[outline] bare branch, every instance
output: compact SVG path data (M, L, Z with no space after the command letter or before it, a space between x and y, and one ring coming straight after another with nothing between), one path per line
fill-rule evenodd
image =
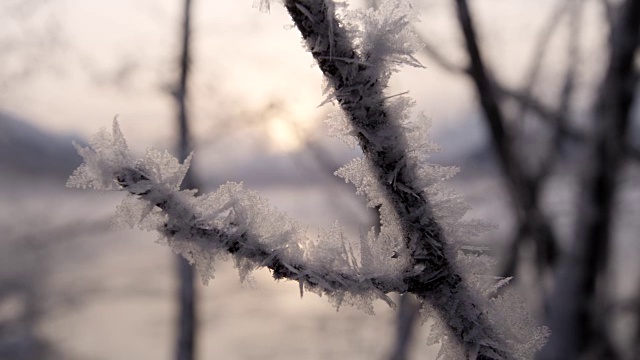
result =
M558 27L562 18L569 9L572 2L577 0L571 0L569 1L562 1L558 3L558 6L553 15L549 20L542 28L541 34L539 35L532 58L532 61L525 85L521 92L525 101L520 102L521 106L516 116L516 119L523 119L524 115L530 106L528 101L533 97L533 90L537 81L541 68L543 59L550 40Z
M416 320L419 314L420 304L414 297L409 294L406 294L401 297L396 323L396 339L389 360L405 360L408 358L409 346L416 324Z
M607 318L603 311L606 307L608 293L603 278L607 275L611 240L612 211L614 207L619 175L625 150L626 134L629 125L634 86L634 60L640 37L640 0L627 0L622 4L610 38L609 62L601 87L595 110L596 118L596 138L590 149L591 162L585 169L579 207L576 237L570 260L564 266L557 284L557 294L553 297L556 314L551 325L558 325L547 347L549 352L563 355L568 358L580 358L587 352L598 358L612 358L612 349L606 335ZM572 301L576 304L585 304L568 309L564 304Z
M421 42L423 46L422 50L432 59L439 65L446 70L452 73L457 74L469 75L469 70L452 62L443 55L434 45L430 43L425 39L421 37Z
M501 97L508 98L522 104L526 103L528 110L533 112L539 117L550 125L554 126L558 126L557 130L560 131L563 136L575 142L586 142L586 135L582 132L570 126L568 117L547 105L543 104L534 97L527 96L524 92L517 90L507 88L494 81L494 87L496 94Z
M512 141L506 129L504 116L499 106L493 81L486 69L477 43L475 31L468 6L466 0L456 0L458 20L465 39L466 48L470 59L470 76L474 82L485 118L489 126L493 140L493 144L508 182L511 196L516 205L518 221L521 225L535 220L535 226L530 229L541 231L535 232L539 249L544 249L544 263L553 264L555 260L557 243L548 223L540 213L537 203L539 184L525 172L512 147Z
M194 270L185 258L176 255L176 265L179 284L177 294L179 309L179 315L177 321L178 335L175 350L176 360L193 360L195 356L197 333L196 308L196 292ZM188 90L191 66L191 42L192 0L184 0L183 7L183 19L181 35L181 48L179 60L179 75L178 84L175 94L176 105L178 110L177 118L178 128L178 139L177 150L179 159L184 159L192 152L189 125L189 115L187 106ZM182 184L184 188L198 188L193 173L193 169L189 169Z
M506 86L496 79L491 78L495 93L501 98L506 98L514 101L519 104L521 109L525 109L534 113L543 120L552 125L559 123L559 128L563 136L567 137L574 141L584 141L584 135L577 130L571 128L568 124L568 120L565 114L560 114L555 110L536 99L530 91L513 89ZM423 37L416 32L418 35L423 46L422 51L438 65L442 68L454 74L460 75L471 76L471 70L465 67L454 63L438 50L436 46ZM548 41L540 41L541 44L546 44ZM561 6L560 9L564 10L566 6ZM551 35L544 35L545 39ZM550 23L555 24L555 21Z
M552 143L543 159L537 174L536 175L538 181L544 180L548 175L559 158L562 143L567 125L568 116L569 116L577 69L580 61L579 37L581 32L582 1L576 1L570 16L570 30L567 42L567 69L558 107L556 114L557 116L553 123L554 131L552 139Z

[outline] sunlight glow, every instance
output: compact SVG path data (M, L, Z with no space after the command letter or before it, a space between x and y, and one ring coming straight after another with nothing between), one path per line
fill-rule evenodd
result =
M303 145L302 136L300 130L296 125L293 120L287 120L277 117L271 120L267 125L267 134L269 135L271 142L271 149L277 152L291 152L297 150Z

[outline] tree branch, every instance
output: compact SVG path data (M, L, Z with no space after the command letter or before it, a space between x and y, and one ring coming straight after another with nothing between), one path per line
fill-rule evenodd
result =
M179 306L178 329L178 337L175 350L176 360L193 360L195 356L197 333L196 306L196 293L194 269L183 257L177 256L176 261L178 280L178 288L177 295ZM191 26L192 0L184 0L183 9L183 19L181 37L181 48L179 60L179 75L178 84L175 95L176 105L178 109L177 121L178 125L178 140L177 149L179 158L184 159L192 152L189 126L187 102L189 78L191 66ZM183 188L197 188L193 170L189 169L182 184Z
M582 19L582 2L578 1L574 3L574 10L570 15L569 24L570 28L567 44L567 68L563 86L557 111L557 117L553 123L554 130L552 137L551 145L543 158L535 178L539 182L546 178L558 160L562 145L568 118L570 113L577 69L579 65L580 60L579 37L581 32Z
M577 142L585 142L585 135L579 131L570 127L566 114L562 114L541 102L530 93L524 90L519 90L507 87L496 79L491 79L496 95L500 98L505 98L516 102L520 107L532 112L544 121L553 126L559 125L559 130L563 136ZM471 70L454 63L443 54L431 43L423 37L418 35L423 46L422 51L438 65L447 71L458 75L471 76Z
M381 75L363 65L366 59L360 59L343 29L330 9L321 2L306 0L286 0L285 6L309 47L321 70L335 90L335 98L349 118L352 125L356 130L356 136L365 155L380 180L397 172L393 182L381 183L396 214L401 220L414 268L425 269L419 274L405 279L411 291L434 306L447 321L454 335L468 351L476 350L479 343L470 343L464 333L468 331L476 331L491 343L496 341L494 329L479 317L480 313L464 313L467 305L460 307L452 313L450 306L452 302L460 301L468 303L469 290L465 289L460 276L452 266L448 257L447 244L440 226L436 223L431 205L424 195L422 189L414 188L411 180L417 175L402 165L406 160L407 140L394 120L390 117L385 107L385 100L380 82L377 76ZM481 353L496 353L509 357L504 353L492 346L480 345ZM394 143L376 142L371 139L394 138ZM347 63L336 59L355 59ZM433 274L438 274L437 278L432 280Z
M482 225L460 222L460 204L436 186L448 175L448 169L435 167L423 160L425 148L415 142L423 143L425 134L407 121L409 99L400 96L388 97L383 92L394 65L404 62L420 66L411 54L412 49L396 39L408 25L407 13L396 14L397 7L384 9L370 18L374 29L367 35L375 38L372 50L359 43L358 49L335 14L333 1L301 0L285 0L284 4L320 68L334 89L333 96L346 116L350 126L349 133L357 139L366 158L357 160L339 170L369 197L369 205L380 205L383 223L377 249L361 239L361 258L359 263L338 230L320 233L318 242L307 240L305 228L293 220L274 210L254 193L242 191L241 185L228 183L213 194L195 197L193 191L177 191L189 166L190 156L182 166L171 156L150 150L143 160L132 160L123 137L115 121L112 137L103 130L92 140L89 148L76 147L86 162L70 177L68 185L106 190L120 188L131 194L120 208L125 224L139 223L145 228L159 231L170 246L197 266L206 282L211 276L214 258L223 254L232 254L242 277L256 267L268 267L276 279L290 279L299 282L301 287L325 294L339 304L346 298L382 299L390 301L385 294L391 292L413 292L439 316L445 349L455 352L449 355L456 358L505 359L528 357L545 341L546 330L528 322L517 304L506 315L500 312L512 301L502 296L489 300L481 297L495 292L497 286L475 272L462 277L461 268L481 266L482 260L474 256L465 257L445 236L445 231L454 237L472 236ZM450 219L435 211L429 197L433 195L439 203L450 201ZM501 329L503 321L515 325L515 329ZM456 261L457 256L463 257L470 265ZM386 246L393 246L395 251L387 251ZM421 179L423 174L433 178Z
M532 112L550 125L560 127L556 130L560 131L563 136L573 141L581 143L586 142L586 135L580 131L571 127L569 123L567 115L563 114L534 98L529 96L522 91L507 88L494 80L494 89L497 95L501 97L508 98L515 101L520 104L527 104L527 109Z
M311 288L319 288L323 291L330 293L340 290L347 291L372 287L383 293L411 291L416 289L399 287L384 277L356 277L352 274L337 272L331 269L314 268L302 263L298 263L288 258L281 250L271 249L260 241L260 237L248 230L242 228L241 209L233 209L229 215L228 226L224 228L219 228L209 224L198 225L192 222L180 221L184 219L195 219L199 218L192 204L178 193L168 192L160 187L149 184L150 178L145 172L135 168L123 168L116 177L121 187L141 199L152 203L167 214L169 218L161 232L170 239L179 234L189 234L193 236L192 242L202 242L218 248L223 248L227 252L238 256L270 269L274 279L287 279L297 281ZM145 191L139 192L140 186L145 186ZM431 287L435 284L425 283L426 287Z
M539 184L526 174L515 154L512 147L512 141L506 129L504 117L497 100L494 84L485 68L484 62L477 43L475 30L472 22L470 12L466 0L456 0L458 21L464 36L466 47L470 60L469 74L475 85L483 112L490 129L493 140L493 144L508 183L511 196L516 205L518 222L522 224L531 222L531 229L540 231L535 232L538 247L544 250L544 261L549 264L553 264L557 253L555 237L547 221L537 208L537 197Z
M520 107L515 118L517 120L522 120L530 105L529 101L533 98L533 92L539 75L546 50L551 39L554 33L559 26L560 21L565 14L571 7L572 0L558 2L557 8L542 29L535 47L534 54L531 58L532 60L525 85L521 93L524 101L520 102ZM557 121L557 117L550 117L553 119ZM573 0L574 2L580 0Z
M596 138L589 151L591 162L585 169L578 213L577 229L571 256L563 267L556 285L556 293L551 304L554 333L548 345L542 352L546 355L560 354L568 358L579 358L588 353L599 358L611 358L612 349L604 332L607 326L605 310L608 295L606 284L610 246L612 218L619 174L625 152L626 135L630 120L630 110L632 105L636 79L633 72L634 60L640 36L640 0L627 0L622 4L610 38L609 61L595 108L595 130Z
M450 60L445 57L434 45L427 41L424 37L420 37L420 41L423 45L422 50L425 54L433 60L440 66L444 69L452 73L456 74L465 75L469 75L470 70L462 66L455 64Z

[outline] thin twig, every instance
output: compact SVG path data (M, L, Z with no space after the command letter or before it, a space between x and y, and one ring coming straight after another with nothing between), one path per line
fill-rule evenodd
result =
M564 266L556 285L557 293L552 299L551 307L555 314L551 319L554 332L548 345L544 350L547 355L560 354L567 358L581 358L588 354L597 358L614 358L613 350L605 332L608 325L604 310L608 301L607 283L606 279L609 269L608 263L611 244L611 226L619 176L625 151L626 135L630 122L630 112L634 94L634 60L640 37L640 0L627 0L622 4L610 38L609 63L600 90L595 110L596 118L596 138L590 149L590 163L585 168L578 214L577 229L571 256ZM572 304L570 308L565 304Z
M567 120L562 114L558 114L557 111L541 102L531 94L527 94L522 90L513 89L508 87L495 78L491 78L495 93L501 98L506 98L514 101L522 107L526 106L529 111L531 111L540 118L550 124L554 124L557 119L561 126L560 130L564 136L574 141L580 142L585 141L585 136L579 131L570 127ZM458 75L470 76L470 69L454 63L438 50L436 46L431 43L422 36L418 35L423 46L421 50L439 66L451 73Z
M422 49L425 54L433 60L440 66L451 73L468 75L470 70L462 66L455 64L444 56L434 45L429 42L422 36L420 39L423 46Z
M526 112L530 106L528 101L533 97L533 91L539 76L545 54L551 39L557 28L559 27L560 21L565 14L570 8L571 2L577 0L572 0L559 2L557 8L549 19L549 21L543 26L537 42L534 48L534 53L531 58L532 60L525 85L521 92L525 101L520 102L520 107L516 113L515 120L522 120Z
M178 333L175 351L176 360L193 360L195 356L196 341L197 337L196 298L195 276L193 268L183 256L176 256L176 264L178 279L178 286L177 297L179 306L178 325ZM177 149L179 158L184 159L192 152L189 128L189 117L187 105L189 79L191 66L191 26L192 0L184 0L183 11L183 18L181 38L181 49L179 61L180 69L180 74L175 95L176 105L178 109L177 119L178 127L178 140ZM182 185L185 188L197 188L192 168L188 170Z
M563 129L567 127L566 121L569 117L576 75L580 60L579 38L581 33L581 27L582 23L581 19L582 15L583 1L575 1L569 20L569 36L567 42L567 69L560 97L560 101L556 113L557 117L553 125L553 134L551 144L547 153L543 158L537 174L536 175L537 181L541 182L547 177L558 160L564 136Z
M556 243L555 237L547 221L538 209L538 197L539 183L535 182L525 171L513 150L512 139L506 129L505 118L498 102L494 85L484 63L476 38L476 34L469 9L466 0L456 0L458 20L465 39L466 48L470 59L470 76L473 81L480 99L480 103L492 136L493 144L509 186L509 190L517 210L517 219L520 224L530 223L526 227L537 231L533 233L536 237L539 247L545 250L548 263L552 264L555 259ZM517 256L517 251L509 256Z
M521 104L526 103L528 110L533 112L544 121L550 125L555 126L559 126L558 131L560 131L563 137L578 143L583 143L587 141L587 136L581 131L572 127L569 123L568 118L564 115L559 113L551 107L542 103L534 97L528 96L520 90L509 89L494 80L494 88L497 95L504 98L508 98Z

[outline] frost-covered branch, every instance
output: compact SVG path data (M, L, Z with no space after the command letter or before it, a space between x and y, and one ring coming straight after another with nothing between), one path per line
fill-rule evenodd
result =
M334 242L335 238L344 238L338 225L328 232L321 232L317 240L308 238L305 227L271 207L253 192L243 190L242 184L228 183L222 186L214 193L196 197L193 190L179 190L179 186L187 171L191 157L181 164L169 154L150 149L144 159L134 161L115 120L112 135L104 129L94 137L87 148L77 147L85 162L69 179L68 187L89 187L102 190L124 190L129 193L121 206L114 224L129 226L140 224L143 229L158 231L169 245L195 265L206 284L213 276L214 258L232 255L244 278L255 268L266 267L271 270L275 279L288 279L298 281L301 287L329 295L339 306L348 291L351 297L382 298L390 302L384 294L390 292L406 292L407 288L395 274L377 273L363 262L374 263L380 251L370 248L366 261L356 262L353 252L344 241ZM385 256L391 253L392 249L381 249ZM367 244L362 243L361 252ZM382 268L379 263L374 267ZM391 261L400 264L400 260Z
M402 97L395 101L386 100L383 91L395 64L419 65L412 56L415 48L407 28L412 13L407 4L386 2L377 13L371 11L357 15L365 19L362 28L356 28L353 32L361 31L365 34L357 50L345 29L335 15L333 2L288 0L285 5L313 55L334 91L333 95L343 111L351 134L356 138L366 157L340 173L360 188L378 187L375 192L364 190L371 201L380 202L383 217L396 217L401 224L401 232L409 252L411 265L416 271L416 275L404 278L407 285L445 319L455 339L461 342L466 352L490 353L497 358L507 358L509 352L492 327L482 315L483 311L452 263L455 254L450 251L441 226L436 220L431 202L427 200L428 192L418 179L425 178L418 172L423 171L419 149L410 152L416 145L405 135L408 100ZM350 178L350 174L358 174L357 179ZM350 62L341 61L345 58L354 59Z
M244 280L254 268L268 267L276 279L290 279L300 283L300 291L308 290L327 295L336 306L346 302L371 311L371 300L381 299L392 305L388 292L411 292L423 300L426 316L435 315L434 332L429 342L442 342L441 354L447 358L528 359L545 342L546 330L535 326L527 317L522 304L507 294L487 299L509 280L499 281L486 275L489 258L471 246L473 255L463 254L464 242L487 227L482 222L462 220L468 205L441 183L455 174L457 169L428 163L429 153L438 148L426 139L426 121L412 122L409 118L413 102L408 96L383 94L389 78L399 65L421 66L412 54L420 47L408 26L414 17L412 6L400 1L387 1L376 11L336 12L343 4L327 0L285 0L284 4L327 80L329 94L326 102L337 102L340 108L330 119L332 130L349 143L360 145L365 156L342 167L335 173L355 185L359 194L367 195L368 206L380 209L381 226L379 234L372 230L357 242L348 241L337 223L331 230L320 230L317 238L308 237L304 226L276 210L253 192L244 190L241 184L227 183L214 193L196 197L193 190L180 191L179 186L188 168L190 157L182 165L168 154L150 150L142 160L133 160L116 122L112 134L103 130L91 142L88 148L77 147L85 162L70 178L69 185L107 190L124 190L129 193L119 210L119 223L157 231L162 235L162 240L195 265L205 282L212 278L214 259L232 257ZM258 1L260 7L268 7L268 1Z

